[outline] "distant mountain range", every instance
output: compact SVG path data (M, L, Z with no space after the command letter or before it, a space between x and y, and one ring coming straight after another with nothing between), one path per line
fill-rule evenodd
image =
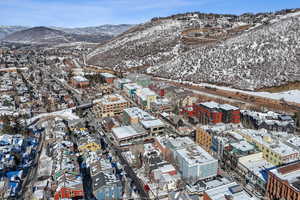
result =
M131 67L143 69L147 68L147 72L160 77L197 83L204 82L231 86L238 88L251 90L260 88L277 86L291 82L300 81L300 9L289 9L271 13L266 13L235 15L207 14L198 12L179 14L161 18L155 18L148 22L136 26L108 41L100 45L88 55L88 63L105 67L110 67L116 70L125 71Z
M89 42L100 43L104 41L108 40L132 27L135 25L122 24L120 25L104 25L95 27L73 28L51 27L36 27L12 26L0 26L0 40L8 42L22 43L47 44L54 44L74 42Z

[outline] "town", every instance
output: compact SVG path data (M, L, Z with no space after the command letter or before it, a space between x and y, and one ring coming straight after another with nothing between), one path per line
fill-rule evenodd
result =
M300 199L300 106L296 103L264 98L248 94L227 91L213 87L199 87L155 77L148 73L144 68L125 71L115 71L111 69L87 64L85 56L92 50L88 45L78 45L74 47L63 46L50 48L12 45L0 46L0 161L0 199L32 199L36 200L53 199L82 199L101 200L116 199L215 200Z

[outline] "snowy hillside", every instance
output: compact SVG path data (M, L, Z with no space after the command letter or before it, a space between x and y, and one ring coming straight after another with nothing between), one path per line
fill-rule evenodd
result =
M63 43L80 42L92 42L99 43L112 38L112 36L107 35L103 34L91 35L87 35L69 34L62 31L49 28L45 27L33 27L35 28L31 28L15 32L9 35L2 39L3 41L8 42L20 43L39 44L59 44Z
M191 81L196 83L203 82L222 84L244 89L253 89L280 85L292 81L300 80L300 25L300 10L284 10L276 13L246 14L240 16L193 13L176 15L166 18L159 18L133 28L116 38L98 47L88 57L89 63L121 70L132 67L145 65L149 66L148 72L161 77Z

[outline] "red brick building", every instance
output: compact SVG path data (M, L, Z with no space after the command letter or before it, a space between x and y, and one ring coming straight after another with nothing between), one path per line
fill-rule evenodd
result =
M85 87L89 86L90 82L89 84L89 80L81 76L75 76L73 77L72 77L70 81L73 86L82 88Z
M55 193L54 198L55 200L66 199L76 198L77 199L83 199L84 195L83 189L74 189L62 187L59 191Z
M194 115L198 118L199 118L200 123L205 124L229 123L240 123L240 112L239 108L226 104L219 104L215 102L211 101L213 102L206 102L198 104L194 104L193 109Z
M100 73L101 80L106 83L111 84L112 84L117 77L115 75L108 73Z
M267 196L271 199L275 199L296 200L300 200L300 161L294 163L283 166L269 171L268 175L267 192L266 191Z

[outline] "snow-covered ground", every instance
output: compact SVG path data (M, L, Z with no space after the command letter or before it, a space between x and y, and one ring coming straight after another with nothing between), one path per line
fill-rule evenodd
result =
M203 83L197 85L204 86L208 86L213 87L224 90L239 92L241 92L245 93L262 97L269 98L277 100L285 99L283 100L293 102L297 103L300 103L300 90L292 90L281 92L276 93L264 92L257 92L247 91L231 88L230 87L218 86L210 84Z

